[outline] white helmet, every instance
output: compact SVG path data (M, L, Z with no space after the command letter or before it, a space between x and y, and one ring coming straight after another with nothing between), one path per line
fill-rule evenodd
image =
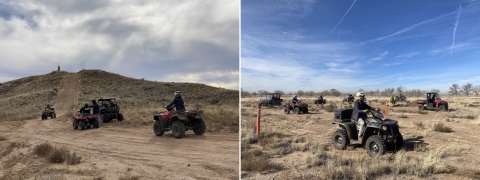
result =
M356 96L359 97L365 97L365 96L364 92L357 92Z
M174 95L177 99L177 97L181 97L182 95L180 91L175 91Z
M296 98L298 96L294 95L293 94L293 98Z

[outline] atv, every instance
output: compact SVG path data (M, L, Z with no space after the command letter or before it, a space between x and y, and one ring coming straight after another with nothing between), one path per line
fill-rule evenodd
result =
M93 115L88 113L83 113L85 114L80 114L73 116L73 128L74 130L78 129L78 127L79 125L81 130L85 130L87 128L91 128L93 124L94 129L95 128L99 128L100 126L100 122L97 114Z
M426 93L426 100L417 100L418 108L420 111L426 109L432 110L448 111L448 102L441 100L440 96L437 93L433 92L429 92L431 93Z
M326 104L326 100L325 99L321 99L319 98L313 102L315 103L313 104Z
M41 118L42 120L46 120L49 116L52 119L56 118L56 114L54 109L52 106L49 110L45 109L42 113Z
M107 123L112 121L112 119L116 119L119 121L123 121L124 117L123 118L123 114L120 113L120 106L116 100L116 98L102 98L97 101L100 106L100 116L102 123Z
M394 105L398 102L406 102L407 97L402 94L399 96L397 95L393 96L390 98L390 102Z
M160 113L154 115L154 121L153 129L156 136L161 136L167 131L172 131L173 136L176 138L181 138L185 135L185 131L192 130L197 135L203 135L206 130L206 126L205 122L202 117L203 113L203 110L195 110L183 111L174 113L174 108L175 107L171 106L167 107L167 111Z
M308 104L302 103L301 101L297 101L297 103L293 104L285 104L284 107L284 113L287 114L289 114L293 109L293 113L296 114L300 114L300 112L304 112L302 113L307 114L308 112Z
M400 149L403 145L403 138L399 130L398 122L390 119L383 119L383 115L379 109L376 111L368 111L372 115L365 120L363 132L358 132L360 125L355 122L351 122L351 118L353 109L336 109L334 113L334 117L331 124L338 124L340 128L334 132L332 137L334 148L341 150L345 150L347 145L364 145L370 157L375 157L383 155L387 151L395 151ZM362 139L358 139L358 134L363 134Z

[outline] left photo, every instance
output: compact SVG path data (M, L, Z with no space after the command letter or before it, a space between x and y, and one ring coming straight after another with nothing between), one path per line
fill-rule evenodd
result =
M0 179L239 179L239 0L231 1L210 0L204 1L148 1L144 2L122 1L20 1L1 1L0 4L0 128Z

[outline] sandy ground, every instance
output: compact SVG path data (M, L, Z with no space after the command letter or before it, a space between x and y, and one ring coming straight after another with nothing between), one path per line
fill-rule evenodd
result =
M53 145L66 147L71 151L83 157L82 163L75 165L58 165L45 163L44 168L73 169L82 169L78 171L65 171L61 177L68 179L78 179L82 178L91 179L95 178L104 179L117 179L128 176L132 179L238 179L238 133L207 133L201 136L194 135L192 131L187 131L185 137L176 140L169 131L162 137L155 136L151 127L131 128L107 125L97 129L73 130L71 117L65 115L72 109L77 81L76 75L70 75L64 80L63 88L59 89L57 102L54 106L57 112L57 118L45 120L35 119L18 122L1 122L0 130L2 136L6 137L11 142L24 142L31 145L30 150L36 145L47 141ZM59 174L50 170L43 174L38 172L45 177ZM0 166L0 177L7 171ZM3 158L0 162L4 161L9 158ZM20 167L13 166L14 170ZM87 173L84 171L92 171Z
M458 170L463 168L480 170L480 152L477 150L480 145L480 127L476 122L480 121L478 118L472 119L468 119L460 117L454 118L450 118L454 115L459 116L473 115L478 116L480 111L478 107L465 107L457 103L450 104L451 112L428 111L428 114L412 113L417 111L417 107L402 107L402 105L389 108L389 114L384 117L399 121L400 131L404 138L407 153L415 155L422 156L422 152L413 151L415 145L421 145L429 149L433 149L445 146L449 148L460 150L460 155L442 158L442 161ZM283 107L262 108L262 115L261 124L262 132L277 132L298 137L305 137L309 139L313 139L319 143L327 145L330 152L346 157L353 156L360 156L369 157L364 147L350 147L345 150L338 150L333 148L331 136L338 127L336 124L332 124L333 112L329 112L310 102L310 112L307 114L284 114ZM271 162L282 165L281 170L272 170L261 172L257 172L241 171L242 179L281 179L286 174L295 174L295 176L318 173L315 167L308 167L306 162L307 152L294 151L285 155L275 155L270 158ZM256 98L242 98L242 128L247 124L253 128L255 124L257 108L255 105ZM436 174L426 179L471 179L472 176L464 177L454 173L450 174ZM436 132L432 130L433 124L441 122L447 126L452 128L454 132L448 133ZM252 144L249 150L258 149L265 151L270 150L256 144ZM419 130L413 122L423 122L425 129ZM379 105L376 103L372 106L384 109L386 105ZM406 179L423 179L413 176L405 176ZM385 176L384 179L396 179L393 177ZM475 177L480 178L480 173ZM393 154L387 152L387 156ZM313 97L310 100L305 102L313 101ZM242 130L242 134L246 131Z

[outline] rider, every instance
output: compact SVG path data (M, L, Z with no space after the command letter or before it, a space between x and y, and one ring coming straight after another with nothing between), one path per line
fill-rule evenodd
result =
M92 100L93 107L92 105L93 110L93 114L99 114L100 112L100 107L97 103L96 100Z
M364 128L365 121L367 117L366 112L368 112L368 110L377 110L377 108L373 108L366 104L365 99L365 94L362 92L358 92L356 95L358 99L354 101L354 106L352 115L351 120L355 122L360 125L360 127L358 133L358 140L360 140L362 139L362 135Z
M318 97L319 103L319 104L323 104L323 96L321 94L319 98Z
M48 111L52 108L51 107L48 103L45 108L46 111Z
M291 102L293 105L297 103L298 102L296 94L295 96L294 94Z
M90 105L89 107L88 102L85 102L83 107L80 109L80 113L83 114L90 114L91 113L90 109Z
M185 106L184 105L184 100L182 99L182 95L180 91L175 91L174 96L175 97L171 103L164 107L169 107L173 105L175 106L176 112L175 110L174 114L177 114L177 112L181 112L186 110Z

